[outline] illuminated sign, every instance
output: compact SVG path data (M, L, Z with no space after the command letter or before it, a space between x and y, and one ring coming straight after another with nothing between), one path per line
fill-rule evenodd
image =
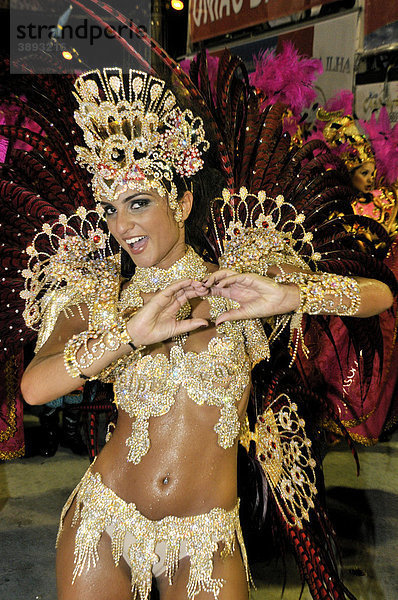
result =
M334 0L190 0L190 29L191 43L211 38L259 24L292 15L328 3Z

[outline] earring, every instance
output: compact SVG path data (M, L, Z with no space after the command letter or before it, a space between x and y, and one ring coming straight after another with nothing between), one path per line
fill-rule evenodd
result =
M175 210L174 213L174 218L177 223L179 223L183 222L183 214L182 209L180 205L178 205Z

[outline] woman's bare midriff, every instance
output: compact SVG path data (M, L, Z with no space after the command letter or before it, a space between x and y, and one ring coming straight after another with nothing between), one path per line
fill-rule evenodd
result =
M230 509L237 503L237 439L232 448L224 449L218 443L218 437L213 428L220 416L220 409L214 406L198 405L190 399L181 387L177 393L175 402L167 414L160 417L151 417L149 421L150 449L137 465L127 461L128 449L125 441L131 434L132 419L124 410L119 411L117 426L111 438L100 453L94 466L94 471L101 473L103 482L125 501L134 503L139 511L148 518L158 520L168 515L186 516L204 513L215 507ZM190 334L185 350L199 352L206 350L208 342L217 333L215 327L211 325L207 329ZM208 318L209 303L198 300L193 309L193 315ZM249 392L248 385L237 408L241 419L245 413ZM169 344L152 352L163 351L168 354Z
M104 483L127 502L134 502L139 511L148 518L158 520L168 515L185 516L207 512L217 506L230 509L235 505L237 496L236 483L236 454L237 442L232 448L224 449L218 445L217 436L213 428L219 417L219 408L197 405L180 392L173 407L165 416L150 418L149 433L151 446L148 452L137 465L128 462L126 440L131 433L131 420L126 413L120 412L117 426L110 440L103 449L94 466L94 470L100 472Z

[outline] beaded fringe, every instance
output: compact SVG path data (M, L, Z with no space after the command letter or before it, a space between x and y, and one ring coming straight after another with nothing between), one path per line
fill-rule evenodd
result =
M85 571L95 567L99 559L98 544L103 533L109 528L113 559L117 567L123 552L126 534L134 539L127 550L131 569L131 582L133 599L148 600L152 582L152 567L160 561L156 551L157 544L166 542L166 552L164 560L165 574L171 585L179 563L181 544L185 544L186 552L190 559L190 570L186 596L191 600L202 591L210 593L217 599L224 583L224 579L212 579L213 563L213 554L217 551L219 542L224 544L222 557L230 555L234 552L237 539L245 568L248 584L251 582L246 553L239 518L239 502L230 512L220 508L213 508L209 513L182 518L169 516L157 521L149 520L141 514L133 503L127 503L120 498L110 489L103 484L100 473L92 473L90 467L79 484L71 494L62 511L57 543L62 529L65 516L76 497L76 506L71 526L78 526L75 541L73 581Z

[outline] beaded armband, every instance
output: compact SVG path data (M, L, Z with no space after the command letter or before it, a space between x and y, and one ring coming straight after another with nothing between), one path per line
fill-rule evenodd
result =
M66 343L64 351L64 362L66 370L71 377L75 378L84 376L81 371L86 368L90 367L95 361L101 359L106 350L117 351L122 344L129 344L135 351L139 351L143 347L137 348L133 345L132 340L127 330L126 321L123 320L106 330L98 331L84 331L74 336ZM90 349L88 345L89 342L93 342ZM77 354L82 351L79 358Z
M307 273L299 272L287 273L279 266L281 273L274 278L275 282L281 284L295 284L299 287L300 297L299 307L293 313L277 316L269 340L271 345L288 325L290 329L288 347L292 358L290 365L294 363L300 346L304 355L308 358L309 351L305 344L302 322L304 314L312 315L325 314L340 316L354 316L358 312L361 300L359 285L354 278L350 277L325 273Z
M325 273L308 273L294 272L292 273L284 273L275 277L275 282L282 284L295 284L299 287L300 295L300 304L295 312L299 314L305 314L315 315L324 313L342 316L353 316L358 312L361 300L359 285L355 279L351 277ZM348 300L349 304L344 303Z

